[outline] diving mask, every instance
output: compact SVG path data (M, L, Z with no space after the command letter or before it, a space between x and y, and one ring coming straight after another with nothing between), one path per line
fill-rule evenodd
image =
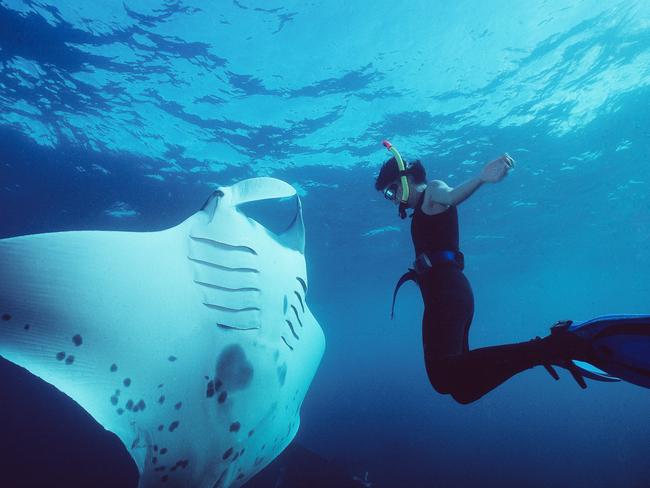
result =
M397 193L398 187L397 183L394 183L390 185L384 190L384 196L387 200L394 201L397 199Z

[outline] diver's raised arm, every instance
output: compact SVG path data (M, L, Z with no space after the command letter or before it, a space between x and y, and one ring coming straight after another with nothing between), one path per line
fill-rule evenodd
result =
M460 204L475 192L484 182L479 178L474 178L454 188L447 185L444 181L434 180L428 184L425 195L424 205L428 206L430 205L439 204L451 206L455 206Z
M515 162L509 155L506 154L486 164L478 177L472 179L454 188L448 186L444 181L438 180L433 180L427 187L425 194L425 205L440 204L454 206L458 205L468 198L484 183L495 183L502 180L506 175L508 171L514 167Z

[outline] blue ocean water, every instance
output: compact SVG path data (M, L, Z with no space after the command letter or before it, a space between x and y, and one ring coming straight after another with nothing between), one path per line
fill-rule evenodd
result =
M408 225L373 187L374 176L388 155L380 141L388 137L409 161L420 157L430 177L457 185L477 174L483 164L506 151L517 160L517 169L498 185L486 185L459 207L462 245L477 308L470 336L471 348L525 340L544 334L557 319L581 320L609 313L650 313L650 199L650 3L642 1L423 2L318 2L237 0L211 3L191 1L50 2L2 0L0 8L0 237L69 230L158 230L173 226L196 211L216 187L256 176L273 176L295 185L302 199L307 236L308 301L325 332L328 347L301 410L301 427L294 442L350 475L368 479L374 487L565 487L645 487L650 479L650 394L633 385L592 383L584 392L566 375L555 383L541 367L524 372L474 404L463 407L431 390L423 365L420 322L423 308L418 290L411 284L400 293L395 320L388 320L393 284L414 258ZM12 424L16 443L30 425ZM290 469L301 471L298 457Z

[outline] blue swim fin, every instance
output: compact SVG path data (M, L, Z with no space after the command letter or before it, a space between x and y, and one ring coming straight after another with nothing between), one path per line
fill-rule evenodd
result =
M557 366L567 368L583 389L586 385L583 378L601 381L616 381L621 380L644 387L650 388L650 315L610 315L596 318L582 323L562 322L555 327L565 328L567 332L571 333L587 341L591 347L591 357L588 362L584 361L573 360ZM549 373L557 380L557 375L550 366L546 366Z

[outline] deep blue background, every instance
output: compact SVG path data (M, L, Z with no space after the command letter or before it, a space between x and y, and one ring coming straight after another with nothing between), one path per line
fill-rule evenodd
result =
M222 47L162 33L192 8L175 1L145 14L136 1L123 6L130 24L93 31L36 2L0 3L0 104L0 237L81 229L150 231L170 227L197 211L216 185L267 174L297 185L303 196L311 309L325 331L328 348L302 409L302 424L291 452L268 472L267 486L318 471L326 486L343 486L341 480L366 473L376 487L428 486L645 487L650 476L650 396L646 390L626 384L593 384L583 392L565 374L557 384L540 368L523 373L476 403L465 407L432 392L423 368L420 331L422 305L416 288L407 285L399 296L396 320L388 321L392 285L413 259L408 226L372 187L374 175L386 157L379 140L391 137L407 159L421 158L430 176L457 185L477 172L481 164L507 151L518 160L517 169L498 185L487 185L460 207L461 241L476 299L476 314L470 337L471 347L525 340L544 333L557 319L586 319L607 313L650 313L650 198L650 75L647 62L650 34L631 20L642 21L612 1L611 12L595 13L544 39L514 67L497 57L485 61L497 71L480 89L433 92L414 110L408 93L419 93L430 75L394 77L375 46L384 44L387 25L377 25L377 36L351 32L367 50L365 64L353 68L336 66L318 81L299 81L328 64L320 58L279 80L259 74L255 61L249 73L236 71L237 53L221 54ZM135 478L134 467L120 444L59 393L3 362L0 366L0 472L9 477L50 479L56 485L79 486L86 475L112 486ZM295 25L318 31L314 51L323 37L338 51L345 32L304 21L298 5L280 9L234 1L215 22L256 13L273 22L278 48L288 59L311 47L291 43ZM404 74L428 48L440 55L465 49L462 31L453 47L433 38L408 38L395 48L404 58ZM195 147L206 138L224 143L242 158L202 155ZM520 91L534 96L492 118L489 104L516 98ZM489 57L499 29L487 22L477 46ZM244 37L263 30L269 22L247 23L247 16L231 22ZM198 74L217 73L225 85L207 96ZM134 63L101 50L112 43L143 57ZM515 31L506 15L512 49L525 44L533 29ZM24 75L12 64L18 57L35 62L43 73ZM474 66L459 55L452 67L479 77L485 66ZM519 22L546 24L541 3ZM197 100L190 104L167 91L178 85ZM283 105L313 109L309 115L277 112ZM460 18L444 19L451 33L471 20ZM75 80L75 73L98 73L97 84ZM456 98L467 102L453 113L443 104ZM594 46L601 50L586 70L582 64ZM638 81L623 91L619 77ZM246 100L259 104L259 122ZM564 14L549 10L548 16L558 23ZM241 58L253 51L242 40ZM179 65L184 61L197 70L189 74ZM528 69L535 73L523 81L516 77ZM627 23L607 24L620 13ZM206 102L212 109L208 115L198 109ZM274 64L260 56L261 68ZM436 78L447 76L441 66Z

